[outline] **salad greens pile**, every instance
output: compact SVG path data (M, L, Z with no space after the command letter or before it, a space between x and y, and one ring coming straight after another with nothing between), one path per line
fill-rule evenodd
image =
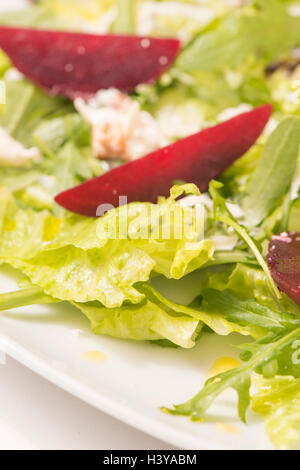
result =
M0 24L104 33L108 32L180 37L184 46L176 62L155 84L138 86L131 97L155 118L170 142L267 102L272 103L274 111L271 120L256 145L222 175L219 182L211 181L209 193L202 195L194 184L175 184L168 198L160 198L157 204L135 202L109 211L103 217L96 219L70 214L54 202L54 195L109 170L109 163L94 159L91 142L92 129L69 100L47 95L15 70L4 53L0 52L0 77L6 85L6 104L0 106L0 126L25 147L38 147L42 159L26 167L0 166L0 262L21 270L26 277L18 292L0 294L0 311L25 305L67 301L80 310L90 321L94 332L119 338L153 342L162 346L191 348L208 332L226 336L234 332L250 338L240 347L242 365L208 380L201 391L189 401L168 410L172 414L185 415L201 421L215 399L227 388L233 388L238 393L238 414L244 422L249 405L266 420L267 433L278 448L287 448L300 438L300 307L278 290L269 270L266 259L270 238L284 231L300 231L300 168L299 157L300 135L300 28L300 2L276 0L230 1L213 0L159 1L135 0L44 0L22 12L0 14ZM195 271L201 271L200 295L188 305L181 305L163 296L154 286L153 278L162 277L179 280ZM201 225L195 223L200 207L202 212Z

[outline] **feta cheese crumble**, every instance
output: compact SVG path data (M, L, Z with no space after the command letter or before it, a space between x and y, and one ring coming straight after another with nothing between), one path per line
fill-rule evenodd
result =
M235 107L225 109L225 110L220 113L217 117L217 121L219 122L223 122L235 117L236 117L241 114L252 110L253 108L252 106L246 103L241 103L241 104Z
M0 127L0 165L15 167L22 167L27 166L31 163L39 160L41 157L39 150L35 147L27 149L20 143L10 136L4 128Z
M198 28L204 27L210 23L216 16L214 10L207 5L191 5L174 1L159 3L155 1L149 1L142 4L139 10L137 25L137 33L142 36L147 36L160 29L160 23L165 24L176 19L181 23L185 21L192 22L197 25ZM177 35L183 42L187 42L190 40L193 29L188 23L187 26L177 30ZM188 31L190 27L192 31Z
M92 126L92 142L94 157L102 159L119 159L127 161L135 160L148 154L164 146L168 145L169 141L162 133L156 120L147 112L140 109L139 103L135 102L128 96L115 89L100 90L92 99L87 102L80 98L77 98L74 103L75 107L78 111Z

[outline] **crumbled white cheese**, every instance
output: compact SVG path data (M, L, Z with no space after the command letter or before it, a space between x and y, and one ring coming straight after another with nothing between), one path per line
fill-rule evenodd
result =
M228 209L235 219L239 219L243 218L245 214L241 207L239 205L231 203L226 203Z
M39 150L35 147L27 149L20 143L11 137L8 133L4 128L0 127L0 165L15 167L22 167L27 166L31 163L39 160L41 157Z
M221 112L217 117L217 121L222 122L232 118L238 116L238 115L248 111L250 111L254 108L252 106L246 103L242 103L236 107L228 108Z
M38 182L42 187L48 191L51 191L54 187L56 183L56 179L54 176L46 175L45 176L44 174L39 177Z
M232 235L216 235L211 237L211 239L214 243L216 251L232 251L235 247L236 246L238 241L238 237L234 234Z
M142 4L139 10L137 25L137 31L139 35L149 35L159 27L159 20L164 17L168 17L172 18L177 17L180 19L184 18L195 22L201 27L203 27L210 23L215 17L216 15L212 8L206 5L191 5L174 1L159 3L155 1L149 1ZM190 39L186 36L186 32L184 29L178 32L178 36L184 41Z
M87 121L91 123L92 127L92 136L93 152L95 157L103 159L121 159L126 161L135 160L146 155L151 152L167 145L169 141L161 132L158 124L152 116L147 112L141 110L139 104L126 95L115 89L100 90L94 97L86 103L83 99L79 98L75 100L74 104L76 108Z
M8 81L21 81L24 79L24 75L15 68L11 68L7 70L5 74L4 79Z
M229 69L225 71L225 78L229 86L233 89L238 89L241 85L243 81L243 77L242 73Z
M204 193L199 196L192 195L184 197L184 198L180 200L180 204L182 207L191 206L203 206L207 207L208 210L211 211L213 210L213 202L208 193Z
M208 193L204 193L199 196L191 195L192 196L187 196L180 200L180 202L181 206L185 207L186 206L197 206L201 205L207 207L208 210L211 211L213 210L213 202L209 194ZM240 219L244 217L244 212L240 206L236 204L231 203L227 203L227 208L236 219Z
M167 105L163 107L158 111L156 116L163 134L171 139L174 138L183 138L200 131L205 125L205 120L204 113L192 102L188 102L176 108L176 103Z
M291 5L288 7L288 11L290 14L290 15L295 16L297 16L295 17L300 16L300 3L295 3L297 4Z

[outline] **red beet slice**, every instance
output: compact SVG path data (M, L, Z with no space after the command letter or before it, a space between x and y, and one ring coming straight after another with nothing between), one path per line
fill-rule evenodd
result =
M34 82L51 93L65 95L72 99L78 96L87 97L93 95L100 89L114 87L127 92L132 91L139 84L154 81L164 72L175 59L180 49L180 42L176 39L163 39L132 36L102 35L83 34L18 28L0 27L0 46L9 57L16 68Z
M137 160L120 166L97 178L88 181L70 190L64 192L56 197L56 202L65 208L76 213L91 216L96 216L98 207L103 204L110 204L116 207L120 205L119 196L126 196L128 202L141 201L157 202L158 196L168 196L170 188L176 180L197 184L201 191L206 191L210 181L218 176L237 159L243 155L255 142L263 130L271 114L272 109L271 105L265 105L240 115L228 121L195 134Z
M278 236L274 236L269 246L269 251L267 259L272 275L280 290L281 290L285 293L299 305L300 305L300 234L294 233L284 233Z

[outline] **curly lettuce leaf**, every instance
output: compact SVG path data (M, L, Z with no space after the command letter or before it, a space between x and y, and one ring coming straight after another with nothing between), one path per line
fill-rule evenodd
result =
M281 450L288 450L300 437L300 379L296 379L291 376L278 376L267 379L256 373L253 378L253 384L257 391L252 398L252 404L253 410L264 418L267 433L274 445Z
M43 244L48 242L58 231L62 220L54 218L48 211L38 212L20 209L8 190L4 187L0 187L0 261L10 263L10 260L15 259L25 260L30 258L39 252Z
M142 291L146 296L144 301L136 305L125 303L119 308L110 309L106 308L98 302L74 304L77 307L86 315L91 322L92 329L94 333L112 336L118 338L145 341L168 340L173 344L185 348L191 348L195 345L195 341L203 326L202 322L197 319L197 315L191 315L192 311L185 311L186 307L167 301L149 286L146 286Z
M145 253L126 241L120 243L113 241L101 249L96 249L85 251L71 246L55 250L40 252L34 257L27 260L21 259L11 259L11 264L21 269L31 280L34 284L43 288L46 293L62 300L85 302L98 300L110 308L121 306L123 302L127 300L137 304L144 297L132 286L138 282L148 280L155 265L154 261Z
M62 221L46 212L42 213L19 209L13 199L8 193L8 203L15 208L8 210L1 204L4 219L8 221L2 229L0 244L0 260L20 269L29 277L34 284L40 287L48 294L62 300L85 302L97 300L108 308L120 307L126 300L137 304L145 296L134 287L135 283L148 281L153 271L177 279L203 265L212 258L214 250L213 242L202 239L201 227L194 223L195 209L188 210L185 218L183 209L176 199L183 194L199 190L193 185L172 187L170 198L156 205L147 204L129 205L111 211L102 218L97 219L78 217L67 218ZM152 226L149 216L149 206L153 209ZM151 235L150 240L142 238L143 234ZM126 231L115 231L116 227ZM127 219L127 209L131 215ZM140 208L137 214L136 207Z
M72 245L85 250L104 246L111 238L115 239L120 243L124 240L129 240L132 245L146 253L155 263L154 271L169 278L179 279L189 272L194 271L213 259L214 249L214 244L211 240L203 239L204 219L200 213L200 219L196 218L196 208L184 208L175 200L183 194L200 194L195 185L173 186L170 199L162 199L158 204L142 203L134 203L111 210L98 220L73 217L66 220L57 236L46 249L52 249Z

